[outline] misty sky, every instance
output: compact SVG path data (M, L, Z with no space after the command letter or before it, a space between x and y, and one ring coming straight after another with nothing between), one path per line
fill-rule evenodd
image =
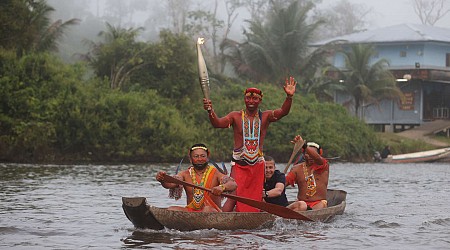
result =
M367 6L372 9L372 13L367 19L371 25L367 28L371 29L383 27L405 23L414 23L421 24L419 17L415 14L411 0L347 0L350 2L355 4L359 4ZM440 27L450 28L450 12L441 20L434 25ZM324 2L320 6L326 6L334 3L338 0L321 0Z

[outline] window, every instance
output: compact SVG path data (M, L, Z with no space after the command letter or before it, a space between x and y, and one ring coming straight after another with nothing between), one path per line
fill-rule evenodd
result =
M450 67L450 53L446 53L446 67Z
M405 51L400 51L400 57L406 57L407 56L407 52Z

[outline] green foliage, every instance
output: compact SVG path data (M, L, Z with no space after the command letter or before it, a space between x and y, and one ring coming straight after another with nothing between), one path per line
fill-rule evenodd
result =
M50 15L55 9L48 5L45 0L32 1L30 0L3 0L0 6L0 13L2 13L0 20L2 24L0 29L0 33L2 38L1 46L6 49L11 49L16 51L19 56L25 53L42 52L57 51L58 47L58 42L62 37L67 28L79 23L79 19L71 19L67 21L58 20L53 23L50 19Z
M312 96L304 96L298 94L294 96L294 101L289 115L270 125L265 142L265 151L269 154L285 161L289 158L293 146L289 142L298 134L308 141L313 141L320 144L324 149L325 157L334 157L339 156L343 159L358 161L369 159L378 145L378 143L373 131L362 122L350 116L342 106L330 103L320 103ZM264 109L275 109L280 107L285 97L281 87L268 86L260 87L266 93L263 102Z
M66 81L74 80L78 79L71 73L69 66L64 65L59 61L53 57L47 54L31 54L18 58L10 51L0 51L0 64L2 68L0 78L0 97L1 101L0 112L0 129L2 132L2 141L7 142L5 148L5 152L13 155L17 154L21 157L39 158L45 156L57 140L56 128L54 118L58 111L58 97L61 90L66 87ZM17 153L24 150L25 154L19 154Z
M166 30L160 32L161 41L150 45L145 55L146 61L145 65L136 72L132 77L132 81L135 89L153 89L157 91L159 95L169 98L180 99L185 97L196 98L200 96L198 85L198 77L195 51L193 42L187 37L181 34L174 34Z
M379 146L377 147L377 151L381 152L382 149L387 145L389 145L391 149L391 153L395 155L396 154L402 154L429 150L436 149L436 147L426 143L422 140L416 139L411 139L400 136L393 133L376 133L377 138L379 138L381 142ZM441 140L446 137L436 137L433 139L439 139Z
M216 129L209 123L207 112L203 109L201 92L198 81L194 44L187 36L161 31L159 42L151 43L137 42L135 38L140 29L123 29L110 26L108 30L102 33L103 43L93 44L90 65L81 63L68 65L48 53L28 53L22 56L17 54L15 48L0 49L0 160L39 162L81 162L85 161L108 162L176 162L187 153L187 148L194 143L203 142L211 148L213 160L230 160L233 144L233 129ZM265 152L282 161L287 160L292 149L290 142L296 134L301 134L305 139L317 142L323 146L327 157L339 156L343 159L354 160L369 159L381 144L371 130L364 124L351 116L339 105L319 103L315 97L297 92L289 115L270 125L265 142ZM244 82L218 75L211 78L211 97L216 113L224 117L229 111L244 109L243 92L246 87L256 86L264 92L262 110L280 108L286 97L281 84ZM282 40L285 49L305 45L304 41L291 45L295 38L290 37L291 31L306 27L301 36L294 35L297 39L306 39L312 27L306 26L303 19L308 9L276 9L287 16L274 16L270 25L264 28L270 31L284 32L275 29L280 22L285 24L286 33ZM283 49L269 48L273 53L275 59L291 55ZM279 62L272 73L262 68L261 74L280 73L287 64ZM303 52L306 47L295 49L297 56L291 62L305 58ZM304 68L305 78L300 80L305 84L314 70L308 71ZM91 69L97 73L94 77L88 77ZM274 42L280 37L267 36ZM290 23L291 18L299 22Z
M99 33L99 35L104 41L97 43L91 42L91 50L84 58L94 69L97 76L103 78L109 78L111 89L123 88L129 78L131 73L142 67L145 63L144 55L147 45L136 41L136 37L137 37L142 28L131 28L127 29L119 27L115 27L106 22L107 30Z

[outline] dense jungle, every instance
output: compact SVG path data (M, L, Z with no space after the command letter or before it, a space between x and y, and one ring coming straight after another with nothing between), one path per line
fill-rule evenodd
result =
M249 87L258 87L264 92L261 110L280 108L285 97L283 86L285 77L292 76L299 81L290 114L269 127L265 142L264 152L285 163L292 152L291 139L299 133L307 140L319 143L324 149L325 157L337 157L344 161L370 161L375 150L381 150L387 142L345 107L333 103L333 91L338 89L363 98L383 98L372 95L374 86L365 86L369 96L358 96L353 86L339 87L335 79L329 78L326 72L329 65L326 55L336 48L332 44L312 49L307 45L318 39L317 32L323 30L330 21L322 16L313 16L314 1L264 1L265 12L249 16L242 38L235 40L218 32L231 27L233 14L241 8L252 7L238 1L228 1L229 18L219 19L212 11L190 10L183 25L160 28L156 37L143 36L145 28L128 25L114 25L112 19L83 12L80 16L68 15L71 19L55 18L57 1L3 0L0 4L0 137L0 162L58 163L114 163L179 162L187 153L190 145L201 142L207 144L211 150L211 159L218 161L230 161L233 144L232 129L213 129L202 103L202 94L198 81L195 41L202 34L209 42L204 52L208 66L212 101L217 115L224 116L230 111L244 109L243 90ZM99 27L95 36L74 31L78 27ZM428 147L419 142L402 142L405 149ZM75 46L84 46L85 50L80 50Z

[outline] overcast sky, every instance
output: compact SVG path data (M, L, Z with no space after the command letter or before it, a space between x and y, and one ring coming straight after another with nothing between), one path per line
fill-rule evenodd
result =
M369 29L384 27L398 24L407 23L414 23L421 24L419 17L415 13L412 4L410 0L347 0L352 3L364 5L372 9L372 14L366 19L372 24ZM450 28L450 12L441 20L436 23L435 26L442 27ZM332 4L338 0L323 0L323 2L320 6Z

